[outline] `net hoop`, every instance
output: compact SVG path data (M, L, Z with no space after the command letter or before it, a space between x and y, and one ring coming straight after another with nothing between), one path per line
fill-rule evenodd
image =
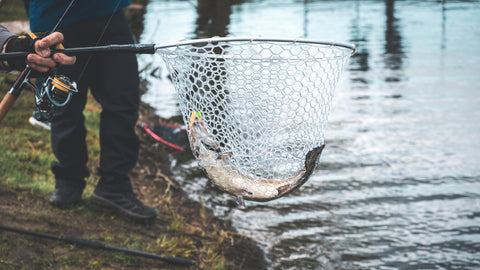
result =
M309 39L299 38L295 39L291 38L261 37L213 37L211 38L197 39L181 41L174 43L169 43L161 45L155 45L155 51L161 54L166 53L166 54L171 53L171 50L165 50L170 48L178 47L208 43L219 43L240 42L244 42L248 41L253 42L268 42L308 44L316 45L329 46L341 48L348 50L350 50L350 57L356 53L356 48L354 44L349 44L340 42L332 41L325 41Z

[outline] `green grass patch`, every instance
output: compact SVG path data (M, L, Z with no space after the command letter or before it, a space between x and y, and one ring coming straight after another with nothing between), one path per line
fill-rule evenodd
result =
M25 7L23 1L17 0L3 0L4 4L2 6L0 3L0 20L3 22L7 21L20 20L28 20Z
M39 127L33 126L27 120L32 116L35 99L32 92L24 89L17 100L1 123L0 128L2 139L0 142L0 170L2 174L0 178L2 182L16 188L29 189L44 193L52 193L55 183L54 177L50 169L51 162L56 160L50 146L50 131ZM89 152L89 165L92 172L98 164L100 151L98 136L99 116L99 112L86 111L87 140ZM15 74L0 74L0 93L3 97L11 84L15 78ZM89 94L88 103L90 107L98 108L99 106ZM96 182L96 177L92 174L87 181L93 184Z

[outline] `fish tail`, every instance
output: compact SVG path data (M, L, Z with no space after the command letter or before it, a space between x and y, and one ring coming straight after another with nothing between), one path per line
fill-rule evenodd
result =
M286 191L285 190L282 192L290 192L295 189L296 189L301 186L306 182L313 172L317 164L317 162L325 146L325 144L322 145L314 148L307 153L305 159L305 169L303 174L300 178L299 181L292 186L288 187Z
M304 178L308 178L312 173L316 166L318 160L325 146L325 144L322 145L311 150L306 154L305 163L305 171Z
M297 189L301 186L306 182L313 172L316 166L318 160L325 146L326 145L322 145L311 150L306 154L305 161L305 168L301 176L295 176L299 180L294 183L281 186L277 188L278 192L278 195L272 198L268 199L269 200L278 198L283 196ZM266 201L268 200L263 200Z

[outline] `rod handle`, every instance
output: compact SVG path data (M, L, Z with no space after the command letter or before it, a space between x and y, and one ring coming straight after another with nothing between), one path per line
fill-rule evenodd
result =
M0 122L1 122L15 102L16 102L17 96L10 94L12 93L7 92L5 96L2 100L0 104Z

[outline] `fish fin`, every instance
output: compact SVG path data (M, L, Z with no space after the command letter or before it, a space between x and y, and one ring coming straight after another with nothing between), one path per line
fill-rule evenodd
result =
M236 200L237 204L243 207L244 208L246 208L245 202L243 196L237 196Z

